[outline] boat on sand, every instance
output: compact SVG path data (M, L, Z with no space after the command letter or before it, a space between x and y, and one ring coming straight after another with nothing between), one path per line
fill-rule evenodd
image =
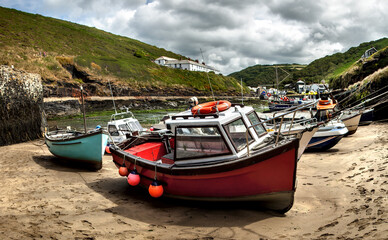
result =
M284 213L288 211L293 205L296 186L296 175L299 143L300 139L294 136L284 136L278 132L269 134L264 126L265 122L260 120L252 107L234 104L220 112L215 101L211 110L205 114L199 114L190 110L178 114L165 121L166 129L145 133L140 136L130 136L126 141L109 147L115 164L120 170L120 175L128 175L128 182L132 185L139 184L144 187L149 187L150 194L155 197L164 196L182 199L209 201L255 201L259 207L264 207ZM155 187L161 189L156 196L152 192ZM276 117L283 118L284 114ZM133 183L134 175L137 180Z
M57 157L61 158L89 164L95 169L98 170L102 168L102 158L104 154L108 139L108 134L103 133L102 129L97 129L89 132L85 134L77 131L63 131L65 130L52 131L45 134L45 142L50 152Z

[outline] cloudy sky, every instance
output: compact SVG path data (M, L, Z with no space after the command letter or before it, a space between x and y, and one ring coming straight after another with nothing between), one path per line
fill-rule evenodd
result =
M201 49L206 63L219 69L224 74L228 74L256 64L293 63L307 64L318 58L338 52L343 52L360 43L379 39L388 35L388 0L382 0L230 0L45 0L0 0L0 6L7 7L70 21L89 26L95 27L106 31L136 39L149 44L157 46L194 59L202 60Z

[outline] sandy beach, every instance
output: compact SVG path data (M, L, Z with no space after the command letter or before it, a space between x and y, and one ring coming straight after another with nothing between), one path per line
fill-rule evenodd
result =
M130 187L125 178L120 177L110 155L105 155L102 169L97 172L89 171L86 166L78 166L52 156L41 140L1 147L0 164L0 239L201 239L385 239L388 235L388 123L375 123L371 125L360 127L356 133L341 140L334 148L322 153L305 153L298 164L297 174L298 184L293 208L284 215L263 209L259 210L250 207L233 204L216 204L179 201L166 198L152 199L144 189Z

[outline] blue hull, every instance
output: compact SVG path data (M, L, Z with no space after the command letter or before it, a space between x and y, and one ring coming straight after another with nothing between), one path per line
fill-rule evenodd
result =
M108 136L100 131L95 132L76 136L72 136L64 138L56 137L56 135L45 135L46 144L50 152L54 155L60 158L68 159L83 162L89 163L93 165L99 170L102 166L102 159L108 139Z
M310 141L306 149L306 151L323 151L329 149L333 147L342 139L343 135L339 135L337 136L318 137L313 137Z

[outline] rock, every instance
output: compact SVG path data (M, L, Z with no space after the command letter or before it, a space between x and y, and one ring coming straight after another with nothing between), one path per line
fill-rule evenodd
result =
M43 88L40 75L36 74L27 73L23 71L19 71L12 67L4 65L0 66L0 146L5 145L28 141L42 137L42 127L43 117L42 113L43 99Z

